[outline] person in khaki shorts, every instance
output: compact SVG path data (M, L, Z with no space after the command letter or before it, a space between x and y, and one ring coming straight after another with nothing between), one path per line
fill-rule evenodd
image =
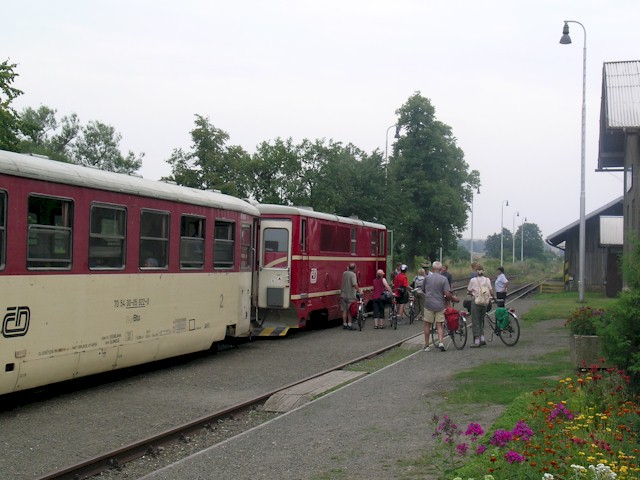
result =
M447 278L441 274L442 266L441 262L435 261L432 265L432 275L427 275L422 286L422 290L425 295L424 319L425 323L424 329L425 341L425 346L422 351L430 351L429 342L429 337L432 323L436 323L439 341L438 348L442 351L446 350L443 342L444 336L444 329L443 325L445 320L444 312L447 301L459 302L459 299L451 293L451 287Z
M349 311L349 307L352 302L356 300L356 294L359 290L355 270L356 266L355 263L351 263L346 271L343 272L340 297L341 299L341 305L343 325L344 329L352 330L352 320Z

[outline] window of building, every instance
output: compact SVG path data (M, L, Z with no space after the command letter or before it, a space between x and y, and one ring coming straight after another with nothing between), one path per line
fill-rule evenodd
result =
M6 223L6 215L7 195L5 191L0 191L0 269L4 269L6 262L6 238L7 234Z
M44 196L31 195L28 199L28 234L27 265L28 269L70 269L72 261L73 204L71 200Z
M126 211L124 207L120 206L98 205L91 205L90 222L89 245L89 269L121 269L125 267L126 238Z
M180 264L181 268L202 269L204 265L205 229L205 222L204 218L184 215L181 218L180 258Z
M233 268L235 259L234 257L235 245L235 224L232 222L217 220L214 227L214 268L219 269L229 269Z
M247 270L251 269L252 265L252 226L248 224L243 224L241 228L241 251L240 268L243 270Z
M164 212L142 210L140 220L140 235L139 266L142 268L167 268L169 256L169 224L170 217L168 213Z

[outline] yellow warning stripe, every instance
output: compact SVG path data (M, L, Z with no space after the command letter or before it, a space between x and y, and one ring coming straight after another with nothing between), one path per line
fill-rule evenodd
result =
M263 336L261 337L274 336L286 336L290 327L267 327L263 328L258 328L253 330L251 336L254 337Z

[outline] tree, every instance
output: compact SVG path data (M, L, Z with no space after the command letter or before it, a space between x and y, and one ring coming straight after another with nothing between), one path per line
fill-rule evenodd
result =
M544 250L544 245L542 237L542 233L538 225L534 223L523 223L518 229L515 236L516 242L516 259L517 261L521 253L523 253L524 258L531 258L542 259L545 257ZM522 251L517 248L521 244L521 239L524 231L524 248Z
M537 224L533 223L525 223L518 228L515 236L516 244L516 256L515 260L518 261L521 253L520 246L520 238L524 227L524 257L529 258L544 259L544 246L542 238L542 234ZM501 238L499 232L488 236L485 242L485 253L487 256L500 259L500 246ZM513 248L511 248L513 240L512 232L504 227L503 232L503 253L504 261L512 261Z
M504 261L511 260L512 254L512 248L508 247L512 245L512 234L510 230L503 228L503 232L502 239L500 233L493 234L488 236L485 241L485 254L490 257L500 259L501 242L502 240L503 259Z
M412 267L414 257L419 253L433 259L441 246L447 251L455 250L457 241L465 227L473 190L479 186L479 172L469 171L463 152L457 145L450 127L435 118L435 109L427 98L423 97L417 92L397 111L398 117L397 125L401 128L401 136L394 146L394 154L389 163L388 179L389 183L389 202L393 208L393 216L387 220L396 233L396 244L404 246L406 262Z
M203 189L216 189L227 194L242 197L247 196L248 190L249 166L250 156L241 146L226 146L229 135L211 124L209 118L197 114L194 129L190 132L192 140L192 152L186 152L180 149L176 149L167 161L172 167L172 175L164 179L170 180L182 185Z
M12 86L18 74L14 72L18 64L11 64L6 60L0 64L0 149L12 151L17 151L19 141L18 140L18 116L15 110L11 105L13 100L24 92Z
M90 121L87 125L81 128L81 136L76 140L71 148L73 159L76 163L88 166L94 166L104 170L122 173L133 173L141 167L143 154L136 156L133 152L129 151L126 157L121 154L119 147L121 136L113 127L97 121Z
M63 117L59 122L56 117L56 110L42 105L36 110L30 107L25 108L19 115L20 143L19 148L20 152L41 154L55 160L73 163L72 154L69 147L78 136L80 129L79 121L76 114Z

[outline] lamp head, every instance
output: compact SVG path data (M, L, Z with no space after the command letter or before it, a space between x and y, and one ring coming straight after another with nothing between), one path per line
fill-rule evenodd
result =
M479 186L477 189L477 192L475 193L480 194L481 193L480 190Z
M394 138L399 139L400 137L400 131L401 127L398 125L396 125L396 131L394 137Z
M565 22L563 29L563 34L561 38L559 43L562 44L570 44L572 43L571 39L569 35L569 27L567 22Z
M506 206L508 207L509 205L509 203L507 199L505 205Z

